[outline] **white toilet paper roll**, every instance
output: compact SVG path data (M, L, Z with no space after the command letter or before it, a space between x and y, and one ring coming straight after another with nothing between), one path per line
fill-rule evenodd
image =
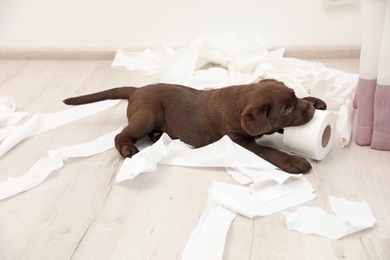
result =
M283 150L317 160L321 160L328 154L332 147L335 130L335 119L333 113L329 111L316 110L312 120L308 123L302 126L285 128L283 134L276 133L271 135L265 136L258 140L259 144L268 146Z

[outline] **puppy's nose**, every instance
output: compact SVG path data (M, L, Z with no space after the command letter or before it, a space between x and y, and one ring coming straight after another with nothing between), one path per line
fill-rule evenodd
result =
M322 110L326 110L327 108L327 106L325 102L315 102L315 104L313 104L316 110L317 109Z

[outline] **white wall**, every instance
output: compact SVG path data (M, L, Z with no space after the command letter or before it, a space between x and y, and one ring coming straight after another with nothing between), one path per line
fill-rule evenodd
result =
M339 45L360 45L361 35L362 4L340 8L323 10L322 0L0 0L0 48L121 48L141 48L154 46L163 43L173 46L180 46L187 43L197 36L205 36L228 31L245 34L260 34L265 41L274 46Z

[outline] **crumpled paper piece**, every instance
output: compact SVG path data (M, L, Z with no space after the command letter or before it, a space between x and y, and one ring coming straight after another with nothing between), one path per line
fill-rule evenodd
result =
M229 184L216 182L213 183L213 202L249 218L253 218L255 216L266 216L285 209L313 200L316 196L312 187L305 177L287 184L281 184L272 181L267 183L258 184L248 188L248 187ZM269 185L268 189L261 189L265 185Z
M207 39L199 38L194 40L186 46L178 49L173 49L167 46L158 46L152 49L148 49L140 53L129 53L119 49L112 63L112 68L129 70L144 71L151 77L148 83L156 83L160 82L184 85L199 89L210 88L210 87L217 88L239 83L243 84L254 80L251 71L253 68L252 63L259 62L265 57L280 57L284 54L284 49L273 51L269 50L270 48L257 35L247 40L242 40L232 33L230 33ZM208 69L202 69L207 64L219 65Z
M149 49L144 52L136 54L118 50L111 67L131 70L146 71L150 77L147 84L163 82L165 83L180 84L199 89L218 88L232 85L253 83L265 78L271 78L282 81L289 87L295 90L298 97L303 97L311 95L323 99L328 105L328 109L338 114L341 108L348 100L352 101L350 94L355 89L358 79L358 75L344 72L326 67L321 63L283 57L284 49L273 50L257 36L244 39L232 33L228 33L205 39L201 38L196 39L186 46L175 50L166 46L157 47L153 49ZM350 113L346 113L343 107L343 120L339 120L337 127L341 145L344 146L350 142L351 131L349 127L351 120ZM204 68L208 64L214 65L209 68Z
M14 132L2 141L0 145L0 157L20 142L25 139L43 132L54 128L74 121L84 117L90 115L97 113L112 107L118 104L121 100L109 100L84 105L76 106L59 112L51 113L37 113L26 122L22 125L16 128Z
M301 207L295 212L282 212L286 219L286 222L288 229L293 230L307 234L314 234L331 239L338 239L348 235L375 226L376 220L367 202L357 202L349 201L345 199L332 196L329 196L329 202L335 215L329 215L322 208L308 207Z
M287 179L292 178L301 178L303 174L290 174L281 170L274 171L276 170L272 167L268 168L264 168L258 169L260 168L242 167L226 167L228 174L238 182L243 185L250 184L257 180L268 180L272 179L278 183L284 183Z
M30 189L40 184L54 171L62 167L65 161L66 161L70 158L81 157L85 157L101 153L113 148L115 135L119 133L121 129L106 134L86 143L84 143L72 146L63 147L56 150L51 150L47 152L48 156L39 160L24 174L17 178L10 177L4 182L0 183L0 199L4 199L15 195L19 193Z
M131 158L126 158L116 178L117 183L134 178L144 172L150 172L156 170L158 164L192 167L234 167L243 171L247 167L254 168L258 173L255 177L262 177L261 173L264 168L265 175L271 178L273 177L271 173L276 173L275 178L280 178L281 169L279 170L273 165L246 149L235 143L226 135L218 141L204 147L194 149L179 140L172 140L165 132L156 143L142 150Z
M157 142L145 148L130 158L126 158L123 163L121 168L118 173L116 177L116 183L122 182L126 180L132 179L142 173L155 171L157 169L157 165L168 153L175 145L179 145L185 149L186 145L178 140L174 140L170 139L168 135L164 133Z

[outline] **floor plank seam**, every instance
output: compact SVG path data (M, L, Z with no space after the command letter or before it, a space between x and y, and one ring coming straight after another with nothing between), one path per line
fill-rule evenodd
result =
M370 254L368 252L366 247L362 238L359 239L361 243L365 253L367 257L370 257Z
M76 246L72 252L69 258L69 259L73 259L74 256L77 251L77 250L79 247L84 238L91 226L92 221L91 220L88 224L87 228L85 230L78 241L77 240L77 244Z
M255 232L254 233L255 227L255 223L253 218L252 220L252 231L251 240L249 252L249 259L252 259L252 255L253 249L254 238Z
M95 213L91 219L91 221L89 222L87 227L78 241L76 246L71 255L69 259L73 259L74 256L78 249L80 245L83 241L94 220L96 220L104 208L110 193L113 187L114 184L115 186L115 180L117 169L117 167L113 167L115 168L110 179L108 183L109 186L107 191ZM117 160L118 164L120 160ZM115 166L117 166L117 163L115 163Z

